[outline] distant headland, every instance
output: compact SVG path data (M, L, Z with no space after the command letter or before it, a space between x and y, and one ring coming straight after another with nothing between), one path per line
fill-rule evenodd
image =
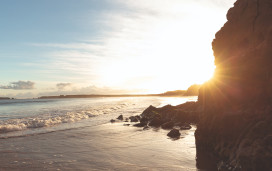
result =
M0 97L0 100L8 100L12 98L6 97Z
M37 98L39 99L43 99L62 98L89 98L108 97L146 97L155 96L166 97L170 97L189 96L197 96L198 94L199 89L201 85L195 84L191 86L186 90L182 90L168 91L163 93L157 94L116 94L112 95L102 94L86 94L72 95L68 95L50 96L43 96Z

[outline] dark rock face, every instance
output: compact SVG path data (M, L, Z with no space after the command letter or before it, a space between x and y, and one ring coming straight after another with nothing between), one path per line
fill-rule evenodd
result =
M227 15L227 22L216 35L212 44L215 58L216 69L214 78L210 81L202 86L199 93L199 103L203 105L204 111L200 117L197 129L195 133L197 153L204 151L209 151L219 156L218 157L227 161L229 166L238 170L252 171L263 170L272 170L272 146L271 142L272 130L272 109L271 111L272 100L272 0L238 0L230 10Z
M165 129L172 129L174 125L174 122L172 121L168 121L170 122L167 122L161 125L162 128Z
M116 118L119 120L123 120L123 115L121 115Z
M188 130L192 128L190 124L185 123L181 125L180 124L180 129L183 130Z
M143 117L140 119L140 123L147 124L149 120L145 117Z
M198 122L200 111L201 113L202 109L199 103L193 102L188 102L177 106L173 106L169 105L159 108L156 108L152 106L149 106L141 115L141 120L150 121L152 127L152 120L154 120L154 123L157 122L159 127L163 124L171 121L175 123L173 124L180 122L180 123L184 123L186 122L195 124Z
M173 129L166 135L172 138L177 138L181 135L178 129Z
M148 125L144 123L136 123L138 124L134 124L133 126L138 127L144 127Z
M159 108L153 107L154 106L149 106L141 115L131 116L129 118L131 123L132 122L140 122L135 124L132 126L139 127L144 127L144 129L148 129L149 127L147 126L153 127L157 127L155 128L161 127L164 129L171 129L175 126L180 126L178 127L182 130L189 129L192 127L188 124L185 123L189 123L196 124L198 120L201 109L202 110L199 105L199 103L193 102L188 102L177 106L173 106L169 105ZM121 115L116 119L122 119ZM128 118L125 118L125 122L128 122ZM113 123L116 120L112 120Z
M159 127L163 124L163 120L159 118L154 118L154 119L150 121L149 126L158 127Z
M271 102L272 96L272 67L270 66L272 62L272 12L272 0L238 0L228 12L227 17L228 20L218 33L216 33L215 38L212 44L215 58L216 69L214 79L200 89L199 101L207 106L211 107L212 103L215 106L226 107L228 103L232 107L245 103Z
M139 121L137 117L135 116L131 116L129 118L131 123L132 122L138 122Z

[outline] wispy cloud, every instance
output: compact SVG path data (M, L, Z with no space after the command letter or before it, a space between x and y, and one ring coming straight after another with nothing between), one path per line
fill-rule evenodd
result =
M135 94L139 93L143 93L147 92L147 90L141 89L125 89L123 88L121 89L109 87L100 87L93 85L89 86L81 87L72 87L68 90L69 89L64 89L61 91L50 91L38 93L36 96L38 97L43 96L48 96L65 95L69 95L88 94L102 94L106 95L117 94L131 94L135 93Z
M57 89L59 90L63 90L68 87L72 86L72 83L60 83L56 84Z
M98 44L82 43L65 43L61 44L57 43L31 43L28 45L39 47L50 47L55 48L68 49L72 49L89 50L103 50L103 46L102 46Z
M73 82L72 78L82 82L88 80L94 85L114 87L125 87L130 89L139 88L150 88L164 80L165 84L165 89L170 89L185 88L194 83L201 80L195 80L192 78L208 70L212 73L213 60L213 56L210 43L214 37L214 33L221 27L224 22L225 14L226 10L231 6L234 0L225 1L213 0L204 0L200 2L199 0L173 0L169 1L161 0L156 0L155 4L153 0L117 0L113 2L124 7L109 13L100 13L100 19L99 24L104 29L97 33L94 42L92 37L80 40L70 43L33 43L32 46L50 48L45 55L49 58L44 65L45 72L60 72L67 73L59 75L69 75L70 79L61 81ZM177 82L177 78L170 76L178 73L182 81ZM132 80L144 80L140 87L134 87L139 84ZM190 72L191 76L189 79L188 72ZM55 73L52 77L58 77Z
M34 89L34 87L35 83L31 81L18 81L16 82L12 82L8 85L2 85L1 84L0 89L6 89L21 90L25 90Z

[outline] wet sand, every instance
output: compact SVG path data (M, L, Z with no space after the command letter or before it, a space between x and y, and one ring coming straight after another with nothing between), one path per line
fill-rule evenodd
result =
M107 124L94 125L87 127L83 127L48 133L3 139L0 139L0 170L169 170L190 171L197 170L195 158L196 154L194 134L195 128L185 131L181 131L181 139L174 141L165 135L170 131L158 129L141 130L143 129L130 126L123 126L123 123Z

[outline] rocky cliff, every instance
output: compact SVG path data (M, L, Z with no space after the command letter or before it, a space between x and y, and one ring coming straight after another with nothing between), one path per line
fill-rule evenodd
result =
M199 96L199 101L206 104L208 106L216 103L223 107L227 104L236 105L240 105L245 103L266 102L271 102L272 94L272 66L271 68L272 60L272 0L238 0L228 12L227 17L228 20L218 33L216 33L215 38L212 44L215 58L216 71L214 79L207 86L203 86Z
M205 151L210 151L226 162L231 170L272 170L272 89L272 0L238 0L228 12L227 17L228 20L218 33L216 33L215 38L212 44L215 58L216 69L214 78L202 86L199 93L199 102L204 106L204 113L201 115L195 135L196 139L197 152L201 153Z

